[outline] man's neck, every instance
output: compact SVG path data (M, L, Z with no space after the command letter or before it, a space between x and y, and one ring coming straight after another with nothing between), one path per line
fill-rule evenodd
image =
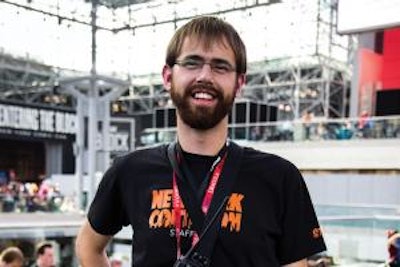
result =
M223 121L219 123L216 127L208 130L200 130L194 129L188 126L182 122L178 120L177 134L180 145L185 152L201 155L213 156L217 155L220 150L226 142L227 138L227 122Z

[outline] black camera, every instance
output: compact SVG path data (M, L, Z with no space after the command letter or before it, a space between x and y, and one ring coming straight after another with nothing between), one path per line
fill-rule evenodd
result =
M210 265L210 261L208 257L200 255L199 253L195 252L193 254L189 254L189 256L186 255L181 257L175 262L173 266L176 267L207 267Z

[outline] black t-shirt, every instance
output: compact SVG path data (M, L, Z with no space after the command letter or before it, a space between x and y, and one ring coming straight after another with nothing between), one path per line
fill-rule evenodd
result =
M277 156L244 147L244 153L239 172L232 189L228 203L223 214L217 240L212 255L211 266L232 266L249 267L266 266L270 267L279 266L300 260L326 249L306 185L298 169L291 163ZM116 161L103 177L87 217L96 232L106 235L115 235L123 226L131 225L134 231L133 237L132 266L172 266L176 259L176 242L174 221L172 207L172 168L167 157L167 145L162 145L153 148L138 150ZM181 234L183 253L189 249L192 233L190 219L184 216Z
M192 154L192 153L183 152L183 159L184 163L188 168L180 168L185 170L183 178L192 188L194 193L195 191L199 200L204 196L204 193L210 179L211 168L213 164L216 160L218 156L209 156Z

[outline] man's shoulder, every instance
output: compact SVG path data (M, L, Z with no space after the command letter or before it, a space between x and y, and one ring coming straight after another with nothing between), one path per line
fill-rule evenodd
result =
M127 154L116 157L113 161L112 165L112 169L116 171L121 170L135 168L147 167L161 164L164 165L167 161L167 156L166 152L167 144L161 144L159 145L150 147L142 148L137 149Z
M278 155L260 150L252 147L243 146L244 154L244 159L248 160L257 161L261 161L272 162L275 164L280 162L282 164L292 164L288 160Z
M293 163L287 159L278 155L259 150L251 147L244 146L243 149L244 150L242 164L248 167L257 169L261 169L265 170L268 169L272 169L279 172L279 171L284 173L288 171L296 171L297 167Z
M116 159L117 162L120 161L138 160L150 158L154 158L165 157L166 155L166 150L167 144L162 143L164 144L160 144L149 147L141 148L137 148L137 149L126 154L118 157Z
M131 154L136 154L153 153L158 153L165 150L169 143L162 143L160 144L156 144L149 146L143 147L139 147L135 150L130 153Z

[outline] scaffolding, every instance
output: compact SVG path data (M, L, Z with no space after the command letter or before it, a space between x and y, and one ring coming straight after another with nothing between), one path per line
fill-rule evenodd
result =
M336 31L337 4L335 0L304 1L290 0L270 2L266 5L249 7L227 12L220 12L220 16L232 23L238 30L246 42L250 61L247 79L247 84L244 88L242 97L260 101L278 108L278 120L300 119L305 112L312 112L316 117L325 118L347 117L349 108L350 82L353 49L352 36L340 36ZM129 113L151 113L154 108L165 104L168 100L168 96L163 89L160 75L151 74L131 77L133 85L127 93L120 98L116 106ZM258 35L255 39L249 35ZM262 60L253 61L257 57Z
M166 31L169 38L173 31L192 17L202 14L208 14L221 17L231 23L239 32L247 45L249 62L247 82L241 97L259 101L278 108L278 120L299 119L305 111L311 112L318 117L326 118L347 116L349 107L350 82L353 44L351 36L341 36L336 33L337 0L283 0L279 1L259 0L213 1L204 6L193 0L158 1L98 0L98 15L96 30L101 32L100 38L115 38L115 43L124 43L127 47L124 53L146 53L145 46L135 47L146 39L146 46L152 47L148 53L156 53L160 61L149 74L122 73L117 71L111 75L126 80L130 84L129 89L110 105L113 113L136 116L154 113L154 109L164 105L170 100L162 85L160 72L166 40L162 32ZM3 99L15 99L27 102L52 103L49 99L54 101L59 79L76 75L88 75L83 71L68 72L58 66L50 67L45 64L32 66L32 60L28 60L20 66L10 68L5 59L0 59L1 86L0 93ZM15 10L42 11L41 15L53 18L59 23L57 27L68 27L67 23L74 23L86 27L85 32L90 36L90 10L87 5L92 1L75 0L66 5L64 0L59 0L51 5L41 0L30 1L2 0L0 2ZM152 64L153 58L145 64L141 63L132 64L132 70L145 67ZM97 43L99 53L105 51L102 40ZM77 103L70 100L57 104L73 106ZM32 75L45 67L44 75L39 77ZM87 2L85 8L77 9L76 5ZM57 24L53 19L45 23Z

